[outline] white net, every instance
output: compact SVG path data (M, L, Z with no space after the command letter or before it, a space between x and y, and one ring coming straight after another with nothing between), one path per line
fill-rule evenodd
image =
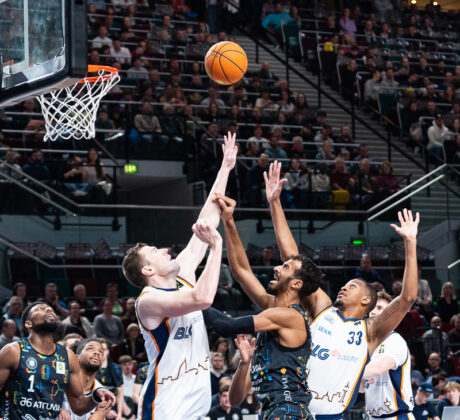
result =
M41 105L43 115L45 120L46 132L44 137L44 141L66 140L71 138L78 139L89 139L95 137L95 124L98 110L101 99L105 96L120 79L119 72L115 69L101 67L97 71L97 76L87 78L69 87L45 93L37 98Z

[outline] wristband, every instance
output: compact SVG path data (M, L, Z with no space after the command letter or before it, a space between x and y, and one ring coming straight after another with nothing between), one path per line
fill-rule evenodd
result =
M102 402L102 399L97 395L97 391L105 388L100 387L93 390L92 395L92 399L94 403L98 405L98 404Z

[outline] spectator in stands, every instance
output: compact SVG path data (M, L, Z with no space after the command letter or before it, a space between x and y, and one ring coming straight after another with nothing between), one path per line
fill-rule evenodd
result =
M253 136L251 136L248 140L248 144L249 142L253 142L258 145L257 146L257 150L263 152L268 146L269 148L269 141L263 135L263 129L261 125L260 124L256 124L254 128Z
M353 140L351 130L349 125L343 125L341 128L341 132L339 137L336 140L337 143L341 143L345 145L340 146L336 146L337 151L340 152L344 150L348 151L350 154L350 161L352 156L356 153L356 149L352 145L348 146L347 144L352 144Z
M15 342L20 340L20 338L16 336L17 330L17 326L13 319L3 319L2 323L1 324L2 326L0 338L0 349L1 349L8 344Z
M429 368L425 370L427 375L425 380L430 381L433 376L437 374L442 373L446 374L446 373L441 367L441 358L439 353L435 352L429 354L428 360L428 364Z
M287 153L289 158L305 159L307 158L303 145L302 137L300 136L295 136L292 140L292 145L290 149L289 149Z
M113 310L112 311L113 315L120 317L123 315L124 311L124 307L122 301L118 298L119 288L117 283L109 282L111 283L107 283L106 288L106 296L113 306ZM102 304L100 306L102 309Z
M284 175L287 181L283 186L281 197L284 208L306 208L308 203L309 174L307 170L301 167L299 159L295 157L291 159L289 171Z
M72 155L67 162L67 169L63 175L63 184L71 194L75 196L75 197L87 195L93 185L83 183L83 162L81 158L76 155Z
M83 182L86 183L96 184L99 187L104 190L107 195L110 195L112 184L106 182L106 175L102 165L100 161L98 153L95 148L90 148L88 151L86 160L85 165L83 168Z
M100 26L98 32L98 36L92 40L92 48L100 48L104 45L109 45L111 48L112 44L112 40L108 36L108 31L106 26Z
M261 154L257 160L257 164L252 167L248 172L247 179L247 186L248 190L247 193L248 203L250 207L261 207L263 201L262 197L262 193L265 183L264 179L263 174L267 169L269 164L269 158L267 154Z
M47 185L51 185L52 182L51 175L49 168L43 163L43 154L40 148L36 148L32 150L30 161L22 167L23 172L41 182Z
M119 358L118 363L122 374L123 386L123 395L124 399L123 404L123 418L128 419L134 419L136 412L136 407L133 402L132 398L132 394L135 377L132 372L133 368L133 359L128 355L124 355Z
M287 155L285 151L281 148L280 143L281 140L280 135L273 133L270 138L269 145L270 146L265 149L264 154L265 154L271 159L287 159ZM284 161L282 166L286 166L286 162Z
M102 365L96 375L96 379L106 388L108 389L116 395L117 399L116 407L112 408L116 411L116 419L122 419L123 403L123 379L121 371L118 365L113 362L110 357L110 349L108 341L104 338L98 336L102 342L103 353L104 352Z
M126 329L126 337L119 345L119 355L126 355L130 356L134 360L136 360L140 363L145 362L147 358L144 345L144 341L140 333L139 327L136 320L136 323L131 323Z
M147 86L151 88L153 92L154 98L159 98L161 92L165 86L165 82L160 79L160 75L158 69L149 69L148 74L148 78L143 84L144 90Z
M225 108L225 104L222 100L218 98L218 92L217 88L213 86L209 86L208 89L208 97L205 99L201 101L201 105L208 106L212 103L216 103L219 109L221 109Z
M430 325L431 329L425 332L422 337L424 341L425 354L438 353L444 353L447 347L448 343L448 337L446 333L441 330L442 322L440 316L434 316L431 318Z
M105 338L110 344L120 344L124 339L124 330L123 325L119 317L112 313L113 309L113 305L109 299L104 299L102 302L102 314L97 315L94 320L93 326L97 336Z
M44 298L38 300L42 301L47 304L53 309L57 316L58 316L62 319L66 318L69 314L69 310L68 312L67 305L61 300L59 300L57 285L54 283L49 283L45 285L44 292Z
M91 299L87 299L86 292L86 287L82 284L76 284L73 289L75 300L79 303L80 307L80 313L84 315L87 310L93 311L97 309L96 305L95 304Z
M350 176L343 159L338 156L335 160L335 166L330 175L330 179L332 190L348 190L349 182L349 176Z
M21 298L23 303L23 304L24 309L27 305L31 303L31 302L27 297L27 287L25 283L20 282L13 284L12 291L12 296L17 296ZM8 312L9 308L8 303L4 308L4 313Z
M386 160L382 162L382 163L379 169L379 175L377 175L376 180L380 193L383 193L385 195L389 195L394 193L400 190L399 182L397 177L393 173L393 169L390 161Z
M426 105L426 107L423 111L423 115L421 116L428 117L432 117L434 118L439 114L435 101L431 100L429 100Z
M273 121L276 114L274 112L278 110L278 106L270 97L270 93L267 89L262 91L262 96L255 101L255 107L261 110L263 117L269 120Z
M181 125L180 121L176 114L175 109L172 105L166 104L163 109L163 116L161 116L161 124L163 135L169 136L169 139L172 139L178 142L183 142L183 129Z
M131 61L131 55L129 49L125 47L121 46L121 42L119 38L114 38L112 42L112 45L110 49L110 55L123 65L124 64L129 64Z
M243 108L247 107L249 101L248 100L247 93L243 85L238 85L234 87L233 92L230 97L228 103L231 106L236 105L241 108Z
M268 81L268 84L272 84L279 79L277 75L270 70L270 64L268 61L264 61L261 66L261 68L258 73L257 76L259 77L252 79L254 80L252 81L256 83L256 87L254 87L254 83L253 83L252 83L254 91L260 91L260 86L257 90L257 82L261 83L260 82L259 78L260 79L267 81Z
M364 199L368 198L374 195L378 190L378 186L375 177L371 173L371 164L369 160L365 158L360 161L358 171L354 176L354 180L355 192L359 194Z
M443 323L449 323L453 316L459 312L458 302L456 298L455 292L455 288L451 282L445 282L442 286L440 297L437 302L436 311L441 318Z
M432 67L428 64L428 62L426 58L422 56L422 57L419 58L419 63L417 73L422 76L429 76L433 75L433 71Z
M460 314L457 314L452 317L451 322L455 326L448 333L448 339L451 346L452 351L458 351L460 348Z
M211 355L211 391L213 395L219 392L219 380L222 376L226 376L224 367L225 363L224 357L221 353L213 352Z
M282 45L282 39L281 26L282 22L287 23L293 20L289 14L290 13L284 13L283 10L282 3L276 3L274 12L267 15L262 21L262 27L267 30L274 35L279 44Z
M315 158L317 160L327 160L332 161L336 159L336 155L333 153L332 148L332 144L330 140L329 139L325 139L322 144L322 146ZM332 166L332 163L327 164Z
M364 87L364 99L367 104L375 108L379 107L378 106L378 96L380 89L381 75L379 70L375 70L372 74L372 77L365 82Z
M408 57L402 57L401 61L401 65L397 71L396 72L395 77L399 80L404 80L408 79L410 73L411 73L410 69L410 65Z
M424 380L424 376L422 374L416 367L416 360L415 356L412 354L410 355L411 363L411 381L413 393L415 395L417 391L417 389L421 384Z
M8 306L9 310L5 313L4 318L12 320L16 323L17 327L17 334L22 337L25 336L22 323L22 318L21 318L24 307L22 299L18 296L12 296L9 300Z
M313 140L317 143L318 143L318 150L321 150L322 145L326 140L330 142L331 144L335 143L331 135L331 127L325 123L321 128L315 135Z
M132 79L144 79L144 80L148 79L148 70L144 67L141 58L138 56L136 56L132 58L132 67L129 68L127 72L127 78Z
M394 69L392 68L387 68L385 71L385 77L383 77L381 82L380 83L380 92L385 93L391 93L396 94L399 83L395 80L394 75Z
M446 384L447 384L447 375L444 373L438 373L431 378L431 383L433 387L433 399L437 399L437 400L445 398L445 393L444 389Z
M443 391L447 394L447 398L442 399L438 404L437 409L438 418L442 418L444 409L446 407L456 407L460 405L460 384L456 382L448 382L445 387Z
M84 338L88 338L94 336L94 332L93 328L91 324L87 318L81 315L81 309L80 304L76 301L72 301L69 305L69 316L62 321L62 322L65 327L65 334L74 333L78 334Z
M440 420L436 414L436 410L434 406L429 402L429 400L433 392L433 388L430 382L422 382L418 388L414 400L414 404L413 413L415 420Z
M343 12L343 14L340 20L339 21L339 25L343 33L349 34L352 36L356 35L357 29L355 22L350 16L350 10L349 8L345 8Z
M418 263L418 288L417 299L415 303L420 313L427 317L431 315L432 310L431 306L432 302L432 293L430 287L429 282L421 277L422 267L420 263Z
M124 314L121 318L121 320L125 329L132 323L137 323L137 320L135 308L135 298L128 298L126 301L126 309Z
M450 130L444 125L443 118L441 114L437 114L432 124L428 129L427 133L428 141L427 147L429 151L435 155L440 160L436 160L435 164L439 164L443 159L443 142Z
M313 207L316 208L324 208L328 205L329 201L330 194L331 188L330 179L328 175L328 167L326 163L319 163L317 172L312 175L312 187L313 195L312 193Z
M294 104L287 90L283 90L282 92L281 90L281 98L278 102L278 105L279 111L285 113L287 117L291 117L294 112L295 108Z
M360 267L356 271L354 277L356 278L360 278L364 280L368 283L373 283L377 282L383 285L383 281L381 276L376 270L372 269L372 263L370 257L367 255L362 255L360 262Z
M21 174L22 170L20 166L16 162L16 152L12 149L10 149L6 151L5 156L5 161L9 166L2 164L0 164L0 171L17 180L21 179L22 178Z
M223 419L228 420L239 420L243 419L242 413L240 408L231 406L229 400L229 391L230 387L227 386L222 388L219 392L219 405L212 407L207 416L212 420L219 420Z
M162 132L161 124L157 116L153 114L152 106L150 101L144 100L142 103L140 113L136 114L134 118L134 126L139 133L140 133L143 140L149 143L153 143L153 135L158 134ZM163 136L159 135L162 142L167 143L168 139L167 136Z
M356 90L356 75L358 68L357 61L354 59L352 59L348 62L347 66L343 71L341 79L341 87L344 98L349 100L353 100L354 94Z

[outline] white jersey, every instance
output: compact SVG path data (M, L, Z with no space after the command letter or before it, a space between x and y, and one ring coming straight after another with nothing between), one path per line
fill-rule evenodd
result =
M360 319L346 319L337 308L330 306L321 312L313 321L310 326L312 339L312 348L311 355L307 364L308 384L312 397L309 407L310 412L316 416L325 415L334 415L338 416L353 405L357 397L364 369L369 359L368 354L367 331L365 321Z
M164 420L168 419L181 420L201 419L208 413L211 403L211 392L209 350L208 336L201 311L195 311L185 315L177 317L165 318L158 327L153 330L146 329L139 318L139 323L145 342L145 347L150 365L148 371L147 378L140 393L138 415L138 420ZM181 287L194 287L183 279L177 278L178 289L166 289L172 293L181 293ZM156 288L149 286L144 288L140 296L146 293L155 293Z
M405 340L398 333L392 332L374 352L371 358L371 361L377 360L383 356L390 356L395 362L396 367L388 371L377 377L369 378L365 380L365 390L366 410L369 415L373 417L387 416L394 413L396 414L411 411L413 408L413 398L411 382L410 359L410 355L408 347Z
M64 394L64 399L62 407L63 410L67 410L69 411L71 416L71 420L89 420L90 418L96 410L97 407L96 407L88 413L87 413L83 415L79 416L73 413L70 407L66 394ZM91 396L93 391L96 389L100 388L104 388L104 386L96 380L94 380L94 383L91 391L85 394L85 396Z

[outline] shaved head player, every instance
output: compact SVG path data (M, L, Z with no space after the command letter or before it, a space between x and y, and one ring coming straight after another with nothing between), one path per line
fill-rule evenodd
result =
M138 413L138 418L143 420L160 419L199 419L204 417L209 410L211 402L209 347L207 334L201 310L210 306L213 301L219 280L222 249L222 239L216 230L220 219L220 210L218 204L213 202L214 193L224 194L229 174L235 165L237 150L235 143L235 135L229 134L224 137L223 154L223 162L208 198L193 229L194 234L186 247L174 260L167 250L140 244L129 250L123 261L123 273L131 283L143 289L136 303L136 312L143 335L150 365L147 378L141 391ZM209 245L210 251L205 268L198 282L195 282L195 270L201 262Z
M416 250L416 240L419 221L419 214L414 218L410 211L404 210L399 216L400 226L391 225L404 241L406 256L402 292L378 316L364 319L375 306L377 299L376 291L362 279L352 279L341 288L334 306L329 297L321 288L303 299L302 305L307 311L310 323L312 342L311 356L307 364L307 379L312 396L309 409L316 419L339 420L343 419L343 413L354 404L369 354L373 354L378 345L396 328L416 299L418 287ZM279 199L283 184L286 180L280 180L281 164L276 162L271 164L268 177L265 173L267 199L269 203L276 236L283 261L288 261L294 255L298 255L298 249L287 222ZM264 309L274 306L274 299L259 282L252 272L239 264L231 255L237 246L227 239L227 252L234 277L239 282L255 304ZM232 227L226 228L226 233Z

